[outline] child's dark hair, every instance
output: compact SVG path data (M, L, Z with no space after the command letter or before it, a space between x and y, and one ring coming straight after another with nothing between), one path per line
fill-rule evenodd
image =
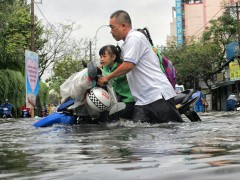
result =
M117 62L122 62L122 60L120 58L121 54L121 50L119 46L109 45L105 45L107 46L103 46L100 50L99 53L100 57L101 55L105 55L105 52L108 51L110 55L116 55L116 57L114 61Z
M153 42L150 35L149 30L145 27L142 29L140 29L140 28L136 30L142 32L147 38L152 46L154 46Z

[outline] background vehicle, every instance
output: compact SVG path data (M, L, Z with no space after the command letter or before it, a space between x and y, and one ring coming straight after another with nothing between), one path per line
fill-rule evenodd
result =
M176 84L175 87L175 92L178 94L184 91L185 91L185 89L183 85L180 85Z
M2 106L0 108L0 117L3 118L12 118L11 110L13 109L8 107Z

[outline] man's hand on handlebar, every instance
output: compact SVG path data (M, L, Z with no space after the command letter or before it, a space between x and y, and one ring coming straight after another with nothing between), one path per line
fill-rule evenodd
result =
M108 84L108 80L107 76L103 76L105 77L98 77L98 81L97 84L102 87L102 86L106 86Z

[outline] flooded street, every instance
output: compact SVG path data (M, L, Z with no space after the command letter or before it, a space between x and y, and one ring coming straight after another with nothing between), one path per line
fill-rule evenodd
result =
M239 179L240 173L240 112L234 112L230 113L222 112L212 113L200 114L203 122L197 123L192 123L185 119L186 123L179 124L175 123L155 125L143 124L134 124L130 122L121 122L117 124L111 124L107 126L77 126L55 125L51 127L43 128L35 128L31 125L39 119L20 119L0 120L0 179L92 179L182 179L192 179L196 180L211 179L217 180L226 179Z

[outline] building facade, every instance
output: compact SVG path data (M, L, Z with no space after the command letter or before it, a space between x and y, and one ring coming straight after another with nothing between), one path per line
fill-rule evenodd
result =
M192 38L197 40L201 35L202 33L206 28L210 20L216 19L222 15L224 11L223 4L223 0L191 0L186 3L183 3L183 0L174 0L176 1L176 5L172 9L172 21L170 24L170 34L167 38L167 44L169 44L178 40L179 33L182 33L183 41L187 41L188 39ZM178 21L182 21L181 25ZM181 8L181 12L180 13L179 8ZM182 17L181 18L178 16L182 15ZM181 29L181 31L178 30ZM180 5L181 7L178 6Z

